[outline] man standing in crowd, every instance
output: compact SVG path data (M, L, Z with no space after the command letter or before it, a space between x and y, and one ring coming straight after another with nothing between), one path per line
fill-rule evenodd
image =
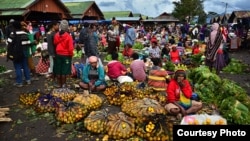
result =
M124 44L126 45L127 44L131 44L133 47L136 39L136 32L134 27L130 25L126 24L123 25L125 29L125 37Z
M10 34L8 40L7 38L8 46L7 57L12 60L14 65L16 76L16 83L14 83L14 86L18 87L22 87L23 85L22 70L23 68L24 77L25 75L26 84L30 85L31 84L30 75L30 71L28 65L27 56L25 56L25 52L27 52L27 46L31 45L30 44L30 41L26 32L25 33L22 29L21 23L19 21L15 21L11 24L13 24L13 30ZM20 48L20 52L19 50ZM18 49L18 53L17 51Z
M50 65L49 72L48 70L50 77L51 75L54 81L55 78L54 72L53 70L54 64L55 54L56 56L55 52L54 37L57 32L58 32L59 28L59 23L57 21L53 21L49 26L49 31L46 36L47 40L48 48L49 57Z

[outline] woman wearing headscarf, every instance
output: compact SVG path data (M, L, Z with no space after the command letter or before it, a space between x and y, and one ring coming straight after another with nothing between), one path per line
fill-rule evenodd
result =
M86 66L84 67L83 71L82 75L83 74L82 80L79 84L81 88L93 91L101 91L105 89L106 87L105 77L105 73L104 69L102 65L99 65L98 57L94 56L91 56L88 58L88 62Z
M224 39L218 23L214 23L212 26L212 32L210 34L206 49L205 53L206 59L206 64L209 68L211 72L213 68L213 66L216 70L217 75L222 69L225 65L225 62L223 58L223 47Z

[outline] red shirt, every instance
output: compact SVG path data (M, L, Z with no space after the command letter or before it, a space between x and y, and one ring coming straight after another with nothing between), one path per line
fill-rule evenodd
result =
M73 51L74 49L72 36L67 32L66 32L61 35L60 36L59 32L55 34L54 39L54 43L56 47L56 54L61 55L69 56L73 56Z
M131 48L124 49L126 48L124 48L123 52L123 56L131 57L133 53L133 49Z
M199 47L194 47L192 52L194 53L192 54L199 54L200 52L200 51Z
M123 75L122 72L122 71L126 71L126 69L124 65L120 62L118 61L113 61L115 60L111 61L107 64L108 70L108 71L107 75L112 79L117 79L118 77Z
M180 62L180 58L179 51L177 50L175 51L171 51L170 53L170 57L172 58L170 58L173 63L177 63Z
M171 80L168 85L167 88L166 92L167 94L167 102L170 103L179 101L180 97L180 91L182 91L184 95L188 98L191 98L192 94L192 89L188 81L189 80L183 80L184 86L183 88L180 88L176 80L175 79L171 79Z

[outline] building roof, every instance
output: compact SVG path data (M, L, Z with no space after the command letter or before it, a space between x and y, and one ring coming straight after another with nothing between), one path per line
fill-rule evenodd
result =
M71 14L82 14L88 10L95 2L93 1L86 1L84 2L64 2L65 6L71 11Z
M34 2L36 1L34 0L1 0L0 3L0 9L3 10L18 9L24 9L29 6Z
M245 18L249 18L250 16L250 11L233 11L229 18L228 19L229 24L230 23L234 22L235 18L238 19Z
M238 18L246 18L250 17L250 11L233 11L232 14L233 14Z
M139 17L116 17L116 20L119 21L139 21L143 18Z
M71 14L73 17L74 18L80 19L83 18L84 14L92 7L94 6L94 9L99 13L101 17L105 17L104 16L102 12L98 6L95 2L96 1L85 1L83 2L64 2L65 6L71 11Z
M103 12L105 19L108 19L106 20L111 19L114 17L133 17L133 15L131 11L103 11Z
M38 3L42 1L43 0L0 0L0 16L23 16L30 12L33 12L29 9L33 6ZM62 8L65 13L63 13L69 17L70 17L69 13L70 13L69 9L60 1L62 0L54 0L53 2L57 4L58 7ZM54 13L57 13L57 11L56 9ZM42 12L41 10L40 12Z

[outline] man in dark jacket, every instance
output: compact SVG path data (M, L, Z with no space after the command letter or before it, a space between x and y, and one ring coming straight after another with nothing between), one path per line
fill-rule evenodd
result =
M10 36L11 32L15 31L14 30L13 24L14 20L15 19L11 19L9 22L9 26L8 24L5 28L5 39L8 39ZM7 42L6 43L7 45Z
M49 72L51 76L52 75L54 79L56 77L53 74L54 59L56 54L55 51L55 46L53 42L54 42L54 36L59 30L59 23L56 21L52 22L49 26L49 30L50 29L46 36L47 41L48 45L48 49L50 64Z
M90 28L88 23L86 23L85 22L84 27L80 32L79 39L79 43L84 45L84 49L85 55L83 61L84 62L85 62L87 57L88 59L91 56L97 56L97 57L99 56L98 52L97 45L95 37L93 33L93 27L95 26L90 26Z
M16 77L16 83L14 83L14 86L18 87L22 87L23 85L23 81L22 74L23 73L26 81L26 84L31 84L30 75L30 71L28 65L27 56L25 56L25 52L27 51L27 46L30 45L30 41L26 32L25 33L22 29L21 23L19 21L15 21L14 23L13 21L13 30L10 34L8 39L7 40L8 44L7 55L8 57L10 53L10 48L12 48L16 46L18 46L22 51L15 52L20 54L14 56L18 56L18 58L13 58L13 64L15 69ZM12 55L8 58L11 59ZM23 70L23 72L22 72L22 68Z

